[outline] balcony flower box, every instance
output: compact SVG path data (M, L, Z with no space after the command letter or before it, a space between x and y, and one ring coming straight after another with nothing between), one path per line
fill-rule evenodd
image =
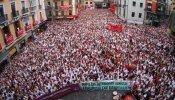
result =
M18 37L22 36L23 32L23 30L21 29L17 31L17 35Z
M2 45L0 43L0 51L2 49Z
M26 31L28 31L32 29L32 25L30 24L26 27Z
M13 36L11 34L9 35L4 39L6 39L6 43L8 47L13 41Z
M41 18L40 21L41 23L46 20L43 18Z
M65 6L60 6L60 9L66 9L73 8L73 6L71 5L63 5Z
M35 28L38 24L38 21L35 21L33 25Z

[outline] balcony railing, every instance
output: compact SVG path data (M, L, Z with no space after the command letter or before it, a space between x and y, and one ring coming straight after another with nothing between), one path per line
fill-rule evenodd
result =
M42 18L40 19L40 23L44 22L45 20L46 19Z
M11 44L12 44L13 40L13 37L11 33L10 35L9 35L5 37L7 47L8 46Z
M19 11L16 11L11 13L13 19L14 18L19 16Z
M17 37L21 37L23 33L23 30L21 29L20 28L17 32Z
M45 6L46 11L47 10L51 10L53 7L50 5L46 5L48 6Z
M40 5L39 4L38 9L42 9L42 5Z
M0 18L0 24L2 24L8 20L8 18L7 14L3 14L5 15L1 15Z
M38 25L38 21L35 21L33 24L34 28L35 27Z
M29 12L28 8L22 8L22 14L28 13Z
M60 9L69 9L73 7L72 5L63 5L65 6L60 6Z
M32 25L30 24L26 26L26 31L30 31L32 29Z
M36 10L36 6L31 6L30 9L30 11L35 11Z

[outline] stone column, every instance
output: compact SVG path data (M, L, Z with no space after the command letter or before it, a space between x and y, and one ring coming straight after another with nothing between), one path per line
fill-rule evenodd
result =
M76 0L72 0L72 7L73 5L72 11L72 15L76 15L77 14L76 9L76 2L77 4Z

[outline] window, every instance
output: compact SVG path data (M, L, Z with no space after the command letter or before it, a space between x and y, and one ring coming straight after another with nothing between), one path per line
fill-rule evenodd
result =
M17 30L21 29L19 21L15 21L17 22L14 22L14 26L16 31L19 31Z
M151 9L151 6L148 6L148 9Z
M3 18L4 16L4 12L3 5L0 5L0 18ZM0 19L0 21L1 21L1 20Z
M132 12L132 17L135 17L135 12Z
M61 1L61 6L65 5L64 4L64 1Z
M40 0L38 0L38 4L40 5Z
M69 5L72 5L72 0L69 0Z
M69 10L69 15L72 15L72 10Z
M142 16L142 13L139 13L139 18L143 17Z
M50 12L49 10L49 16L53 15L52 14L51 10Z
M36 6L36 0L30 0L30 5L32 6Z
M48 5L50 5L50 2L48 2Z
M142 8L143 7L143 3L140 3L140 7Z
M61 11L61 15L64 16L64 11Z
M58 3L57 2L53 3L55 4L55 9L58 9Z
M25 1L21 1L22 7L23 10L25 7Z
M42 13L40 11L40 20L42 17Z
M25 1L21 1L22 9L22 13L23 15L26 11L25 10Z
M17 16L16 11L15 2L12 2L11 5L11 9L13 17L16 17Z
M134 0L133 2L133 6L136 6L136 2Z
M58 11L56 11L56 16L58 16Z
M123 16L125 17L125 10L124 8Z
M26 25L27 27L28 23L29 18L28 17L24 17L23 19L25 27Z
M3 31L5 35L5 36L10 35L10 30L8 26L5 26L3 29Z

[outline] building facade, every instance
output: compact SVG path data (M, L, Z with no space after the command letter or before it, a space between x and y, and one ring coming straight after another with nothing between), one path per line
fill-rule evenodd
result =
M108 8L110 3L110 0L93 0L94 4L94 7L99 8Z
M92 0L84 0L84 7L86 8L95 6L94 5L94 1Z
M131 23L139 24L143 24L144 18L144 12L145 4L145 0L114 0L115 10L115 14L121 19L126 22Z
M155 26L159 26L161 22L165 19L166 15L167 3L166 5L167 1L165 0L146 0L146 4L144 5L146 5L145 10L145 17L144 21L145 20L144 22L147 24L150 24Z
M45 0L46 14L47 18L52 19L67 18L73 18L79 14L80 7L82 6L84 2L82 1L84 0Z
M127 12L128 10L127 18L127 22L130 23L143 24L144 18L144 14L145 4L145 0L128 0L128 8Z
M172 2L172 0L166 0L166 5L167 3L166 8L166 15L169 16L171 12Z
M45 11L44 2L43 0L0 0L0 63L7 59L11 59L9 58L15 54L15 53L20 52L21 48L35 37L35 33L38 29L38 28L42 27L43 23L45 23L46 17Z

